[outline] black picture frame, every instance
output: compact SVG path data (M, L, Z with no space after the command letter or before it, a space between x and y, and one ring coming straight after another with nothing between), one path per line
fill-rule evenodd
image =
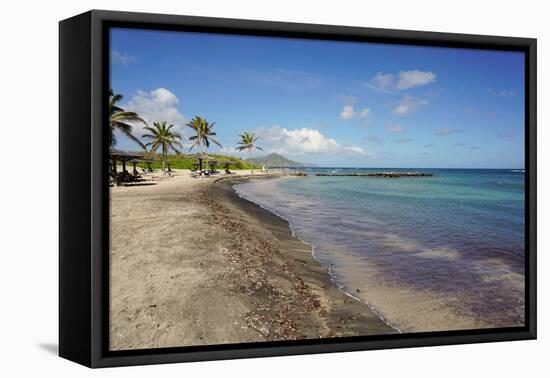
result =
M379 349L536 339L536 149L536 39L335 26L152 14L93 10L60 22L59 85L59 149L60 159L59 226L59 356L90 367L101 367L304 354ZM520 51L525 53L525 122L526 200L525 297L526 327L462 331L453 331L309 340L119 351L108 351L108 182L107 178L108 148L104 131L107 120L108 60L108 29L115 26L145 29L174 30L345 41L356 41L479 49Z

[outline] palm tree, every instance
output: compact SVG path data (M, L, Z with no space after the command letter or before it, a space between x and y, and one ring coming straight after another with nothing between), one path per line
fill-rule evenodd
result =
M198 146L201 151L201 147L204 147L204 152L207 159L208 159L208 149L210 146L210 142L214 143L220 147L223 147L218 141L213 138L217 134L211 130L214 127L215 123L209 123L206 119L199 116L195 116L187 125L189 127L193 129L196 134L190 137L189 136L189 140L194 142L191 145L189 151Z
M115 130L119 130L130 139L142 147L144 147L142 142L132 134L133 128L128 122L139 122L147 125L145 121L136 113L132 112L128 112L118 106L119 101L122 100L123 96L119 94L115 94L111 88L109 91L109 112L110 116L109 123L109 144L112 148L116 143Z
M147 167L147 171L150 173L154 171L152 170L151 166L151 163L154 159L154 150L153 152L150 148L148 151L147 146L144 145L144 154L143 156Z
M151 146L150 151L151 153L155 151L161 146L162 151L162 169L165 173L165 165L168 151L172 150L179 154L181 152L175 147L182 147L180 134L171 130L174 125L172 124L168 126L166 124L166 120L161 122L154 122L153 127L146 126L145 128L150 134L144 134L142 137L151 141L145 145L147 146Z
M255 134L254 133L244 132L243 134L239 135L241 139L238 143L240 146L236 148L236 150L241 151L247 150L249 153L249 157L252 158L253 153L254 149L257 149L262 151L264 150L260 147L256 146L255 144L259 138L255 136ZM251 163L251 173L254 174L254 166L252 162Z

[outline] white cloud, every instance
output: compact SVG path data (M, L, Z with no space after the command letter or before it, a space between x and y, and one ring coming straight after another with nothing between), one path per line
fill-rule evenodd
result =
M397 124L390 124L385 126L386 130L390 132L395 134L404 132L405 130L405 128Z
M423 86L434 82L436 78L435 74L431 72L427 72L416 70L410 71L401 71L399 74L399 79L397 80L396 87L397 89L402 90L420 86Z
M514 90L509 90L505 89L501 90L495 90L491 88L488 88L487 93L492 96L509 97L516 95Z
M365 108L361 110L358 115L360 118L364 118L369 117L371 113L370 108Z
M249 157L249 152L247 151L240 151L236 150L236 147L230 147L224 146L220 148L219 147L215 147L213 148L218 148L220 152L230 156L237 156L247 158Z
M331 138L327 138L317 130L309 128L291 129L287 129L277 125L270 127L261 127L254 130L265 150L271 152L275 152L286 155L322 154L348 156L369 157L370 155L361 147L350 145L343 145Z
M111 59L112 63L118 63L127 66L132 63L136 62L137 60L136 58L127 54L123 52L120 52L116 50L112 50L111 53Z
M409 71L401 71L397 74L378 72L370 81L368 85L370 87L377 90L390 92L395 91L410 89L415 87L424 86L435 82L437 76L435 73L428 71L411 70Z
M356 110L354 107L358 99L352 95L341 95L337 97L343 103L343 107L339 115L340 119L345 120L349 120L355 118L363 119L361 126L364 127L368 127L369 125L368 119L371 114L370 108L366 107L360 110Z
M391 74L386 74L382 72L378 72L371 80L368 85L373 89L384 91L390 91L395 89L395 85L396 79L395 75Z
M352 105L344 105L340 114L340 118L343 120L347 120L352 119L357 117L358 118L365 119L369 117L371 113L371 112L369 108L363 108L362 110L356 111Z
M354 107L350 105L345 105L340 113L340 118L343 120L348 120L354 118L356 114L353 108Z
M174 124L178 129L178 131L183 132L186 119L179 111L179 101L176 95L167 89L163 88L158 88L149 92L145 92L140 90L136 93L128 103L122 106L126 110L136 112L150 125L154 122L158 122L165 121L169 124ZM142 126L136 125L135 135L142 136Z
M424 99L420 99L409 95L405 95L398 105L394 109L394 113L398 115L406 115L411 113L415 111L419 108L425 106L429 106L430 102Z

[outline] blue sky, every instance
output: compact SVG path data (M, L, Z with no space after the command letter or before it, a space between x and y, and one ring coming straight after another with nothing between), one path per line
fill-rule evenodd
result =
M255 131L265 152L278 152L292 159L324 166L383 167L524 168L524 58L523 53L324 41L123 29L112 29L111 34L111 85L115 92L123 95L122 108L140 113L148 122L165 121L175 124L185 137L192 135L184 123L197 114L216 124L215 130L226 154L239 155L234 149L242 131ZM118 135L118 149L137 150L134 143ZM135 126L135 135L143 135L140 125ZM216 146L211 152L221 152Z

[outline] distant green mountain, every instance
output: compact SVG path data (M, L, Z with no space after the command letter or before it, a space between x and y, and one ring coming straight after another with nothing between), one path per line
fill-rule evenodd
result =
M266 156L246 159L246 161L257 165L264 165L267 167L288 167L292 168L301 167L312 167L316 166L312 164L298 162L288 159L281 155L276 153L271 153Z

